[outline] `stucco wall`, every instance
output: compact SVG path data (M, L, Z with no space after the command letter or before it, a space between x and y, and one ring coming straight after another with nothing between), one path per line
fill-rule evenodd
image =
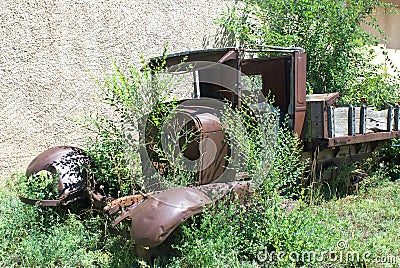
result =
M391 74L395 74L394 70L395 68L400 69L400 4L400 0L384 0L384 2L393 4L396 12L391 12L382 8L376 9L376 16L377 20L376 22L379 26L385 33L386 41L381 43L376 47L377 55L375 62L378 63L386 63L387 70ZM380 36L379 32L371 27L366 25L363 26L372 34ZM382 52L384 51L388 52L388 56L393 64L392 68L390 63L385 61L385 57Z
M11 1L0 0L0 153L0 178L4 178L17 170L23 170L34 156L47 148L58 145L81 145L87 133L65 117L75 117L86 114L92 111L107 112L106 108L95 101L98 97L99 90L91 76L99 77L110 68L112 59L122 62L137 63L142 52L144 56L155 56L161 53L165 44L169 43L169 52L202 48L207 44L212 45L217 29L212 20L234 2L223 0L205 0L201 1L175 0L168 1L158 0L149 1L141 0L130 1L126 0L107 1L103 0L68 1L63 0L41 1L31 1L27 0Z

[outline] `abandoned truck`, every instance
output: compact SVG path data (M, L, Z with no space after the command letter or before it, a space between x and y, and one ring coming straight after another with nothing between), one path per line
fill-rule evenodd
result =
M123 220L131 221L131 237L135 244L136 255L148 257L152 249L156 250L181 223L193 215L201 213L204 206L215 202L220 198L234 193L242 197L255 191L251 180L240 170L227 170L228 158L234 150L230 146L220 120L220 112L227 103L234 109L241 109L244 97L256 91L258 95L249 106L258 113L274 109L267 103L266 96L273 96L275 106L287 119L286 125L299 136L303 144L303 157L312 159L321 165L327 162L355 160L365 157L376 149L386 140L400 137L399 122L400 106L388 106L386 110L378 111L365 105L341 107L336 106L339 97L338 93L306 95L306 52L300 48L262 47L249 49L239 48L223 48L184 52L153 59L147 65L154 69L161 64L170 72L178 72L183 70L193 73L193 91L192 98L181 102L175 117L182 119L177 121L197 138L186 147L184 154L186 158L197 162L196 184L172 189L153 189L153 191L115 199L111 196L103 193L90 186L88 171L82 169L83 165L90 163L90 159L83 150L73 147L54 147L38 155L27 168L26 175L33 176L43 171L51 172L58 180L59 200L35 200L20 196L21 200L26 203L44 206L55 206L91 200L92 205L110 214L120 212L113 224L117 224ZM147 146L145 152L141 154L142 162L148 161L161 174L158 153ZM144 133L146 142L156 135L159 130L148 127ZM252 81L252 86L248 87L244 86L246 77ZM218 153L211 157L206 152L210 148ZM143 166L143 175L147 172Z

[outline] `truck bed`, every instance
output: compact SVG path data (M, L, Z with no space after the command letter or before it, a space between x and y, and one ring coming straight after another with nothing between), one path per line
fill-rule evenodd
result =
M388 109L377 110L362 103L358 106L335 106L339 98L339 93L330 93L328 94L319 94L307 95L306 99L307 105L307 110L305 122L302 134L302 138L308 150L315 149L316 146L325 148L378 141L395 138L400 138L400 132L399 128L400 122L399 118L400 112L399 105L393 106L387 105Z

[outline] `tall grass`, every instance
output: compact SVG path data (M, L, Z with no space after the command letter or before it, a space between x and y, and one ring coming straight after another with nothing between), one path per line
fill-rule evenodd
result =
M130 266L134 264L134 260L130 255L131 246L128 238L113 234L110 228L110 218L91 212L80 214L70 213L67 208L46 208L24 204L19 199L14 184L15 178L7 183L7 187L0 190L0 266L5 267L105 267Z

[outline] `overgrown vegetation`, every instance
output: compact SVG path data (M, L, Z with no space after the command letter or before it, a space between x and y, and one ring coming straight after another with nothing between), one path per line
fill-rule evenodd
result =
M206 212L198 222L184 228L184 235L183 242L179 247L183 253L181 258L175 260L175 265L183 267L251 267L317 267L397 267L399 262L399 244L396 230L399 226L399 184L386 181L380 176L381 183L379 187L364 189L357 195L353 195L340 199L335 199L318 205L306 204L304 200L291 204L279 197L268 199L258 197L250 207L244 207L237 204L225 204ZM291 212L289 206L293 206Z
M256 193L248 204L233 200L222 200L183 226L180 241L174 245L180 254L174 257L160 257L149 264L131 256L132 243L128 237L128 225L120 224L116 229L110 226L111 219L92 210L77 212L70 207L54 209L25 205L18 200L15 184L11 182L0 193L0 267L131 267L135 266L210 267L366 267L397 266L400 262L400 243L397 238L400 225L399 179L400 161L399 140L384 148L383 153L356 165L335 170L335 179L322 181L307 187L304 183L310 176L305 169L307 163L300 161L301 148L298 138L286 128L276 129L277 114L271 112L258 115L257 123L250 110L227 110L222 120L234 146L240 149L239 162L233 166L241 166L258 185ZM308 53L308 92L329 92L338 90L345 94L345 100L353 102L364 96L372 104L394 100L398 93L393 86L398 80L369 63L370 54L363 46L375 44L376 40L366 34L359 24L371 18L373 8L382 5L376 1L341 2L337 1L285 1L244 1L244 5L225 14L221 22L246 44L267 44L305 47ZM154 71L132 67L122 69L116 66L102 85L105 102L113 108L116 116L112 119L96 115L81 122L95 133L86 148L93 162L91 173L115 198L154 188L145 179L158 183L161 189L191 184L193 173L183 170L180 161L183 151L172 161L162 154L162 137L158 135L152 140L144 140L143 126L147 124L160 133L163 126L172 117L179 101L170 98L172 88L177 86L174 81L164 74L161 68ZM28 197L40 199L56 198L54 178L46 175L28 178L22 176L17 190ZM153 152L168 165L169 175L153 178L142 172L141 152ZM183 135L189 141L192 137L182 133L174 139L177 143ZM362 172L362 180L354 180ZM369 89L361 94L360 88Z
M22 176L19 177L16 186L19 193L23 197L32 199L37 200L41 200L45 199L50 200L54 200L58 199L58 185L56 176L46 171L42 171L32 176L28 177Z
M382 158L378 155L352 167L344 165L335 172L335 176L320 182L316 182L308 187L301 183L308 177L305 171L306 163L300 161L300 148L297 137L282 127L277 134L277 147L266 147L274 151L262 151L274 155L266 158L262 153L258 155L257 150L263 142L263 136L253 140L252 169L266 171L266 165L270 165L269 173L255 172L251 174L263 182L257 189L257 193L248 205L227 201L210 208L191 224L183 226L183 238L176 246L182 253L181 257L173 259L173 265L179 267L274 267L378 267L380 258L388 256L393 260L398 261L398 252L395 233L387 233L389 241L377 241L368 235L371 229L358 229L360 225L368 224L366 213L377 213L377 207L381 208L386 197L378 197L379 187L394 189L390 194L391 204L398 199L398 183L390 183L387 169L381 166ZM396 204L394 209L386 209L382 212L386 217L373 223L375 225L390 219L390 228L394 228L392 222L400 216L398 209L400 204ZM367 205L372 194L380 205ZM362 213L355 212L357 204L368 208ZM356 180L357 170L364 175L360 180ZM236 140L241 140L240 130L234 133L239 136ZM391 144L383 150L392 150ZM350 215L345 209L351 209ZM362 169L367 169L367 175ZM329 194L324 193L329 188ZM337 209L339 205L343 210ZM371 162L377 163L371 166Z
M187 267L319 267L325 264L335 267L397 267L399 263L400 245L397 238L400 225L400 188L399 181L391 182L379 170L370 177L376 180L375 185L362 186L357 194L313 205L306 196L297 202L291 202L277 195L266 198L261 195L257 196L252 206L246 207L236 203L221 203L211 208L193 222L184 226L181 241L176 246L181 252L180 256L169 260L157 259L152 263L156 266ZM71 214L62 210L46 209L21 203L18 199L14 184L9 184L6 189L0 190L0 265L7 267L148 267L146 263L130 256L131 244L128 238L114 234L109 225L111 219L88 212L82 215ZM361 258L348 261L340 256L350 253ZM305 257L305 261L297 261L297 253ZM330 252L337 255L331 256L326 254L322 257L323 252ZM364 253L368 258L364 263L361 259ZM316 257L312 258L315 251Z
M380 153L380 156L382 161L380 164L383 169L391 178L395 180L400 178L400 139L393 139L391 142L390 146L388 146L384 147Z
M399 70L393 69L394 75L389 74L386 66L393 65L385 53L386 64L374 64L370 62L377 53L371 48L384 40L368 33L362 25L365 24L376 29L384 36L383 32L377 24L376 14L378 9L384 12L396 12L393 5L376 0L358 1L332 1L328 0L316 1L304 0L300 1L290 0L275 1L271 0L245 0L232 8L221 17L218 22L227 30L233 32L234 36L243 46L250 45L256 45L291 46L304 48L307 53L307 93L340 92L344 103L359 103L362 98L373 106L379 106L383 103L396 103L400 97L398 89L399 80Z
M377 258L388 256L392 262L397 260L399 244L396 240L400 214L399 187L398 182L388 182L386 169L380 167L377 172L373 167L379 167L380 160L371 160L377 165L370 165L369 176L361 186L358 194L326 202L306 193L299 184L299 180L304 174L304 163L299 160L300 149L297 138L285 129L280 129L276 134L276 141L273 152L275 157L265 157L262 152L257 150L267 136L259 135L254 131L257 138L252 140L250 157L255 161L250 167L255 170L265 170L265 165L269 165L267 176L261 172L255 172L251 176L260 176L263 182L249 205L245 206L237 202L222 201L214 207L210 207L204 214L183 226L183 232L179 242L174 245L181 255L166 259L162 256L151 263L156 266L185 267L256 267L260 266L279 267L315 267L320 265L339 267L380 267ZM22 204L18 199L12 183L7 190L0 190L0 231L2 256L0 260L0 266L49 267L123 267L148 266L145 262L132 257L130 253L132 246L128 236L121 235L128 231L124 224L116 231L109 226L111 219L104 216L97 215L95 211L89 211L82 214L71 214L68 210L48 209ZM339 259L335 256L349 252L362 257L352 259ZM114 169L121 168L121 162L111 162ZM397 147L389 147L385 150L395 150L394 155L398 157ZM97 155L108 154L109 150L99 150ZM362 258L366 253L369 258ZM242 139L247 134L242 133Z
M18 199L15 182L16 177L8 182L6 189L0 189L0 266L5 267L111 267L132 266L135 262L130 256L131 245L128 239L120 235L116 235L110 225L111 220L103 215L97 215L95 211L82 212L78 214L69 213L68 208L45 208L24 204ZM120 226L119 232L126 231L126 226ZM22 178L23 175L16 175Z
M167 162L162 143L161 135L168 124L173 124L170 120L174 115L178 102L172 95L173 90L180 87L180 80L173 75L166 73L163 69L163 58L161 58L158 66L152 68L143 61L144 68L139 68L135 66L130 66L124 69L115 64L112 73L106 78L104 83L99 82L104 97L103 101L113 109L115 115L114 120L98 115L87 118L80 123L95 133L94 137L88 143L87 150L94 163L92 168L94 176L103 184L108 185L111 195L117 197L132 194L139 190L144 191L169 188L173 186L186 185L192 182L192 174L181 169L181 162L183 151L176 153L174 150L181 137L185 136L185 132L175 136L174 145L170 139L171 146L170 151L175 156L174 161L168 158L168 167L169 173L162 176L151 166L151 162ZM148 163L141 162L140 154L149 156ZM148 177L152 177L155 184L149 182ZM148 138L152 133L157 133L155 137ZM153 158L157 154L157 159Z

